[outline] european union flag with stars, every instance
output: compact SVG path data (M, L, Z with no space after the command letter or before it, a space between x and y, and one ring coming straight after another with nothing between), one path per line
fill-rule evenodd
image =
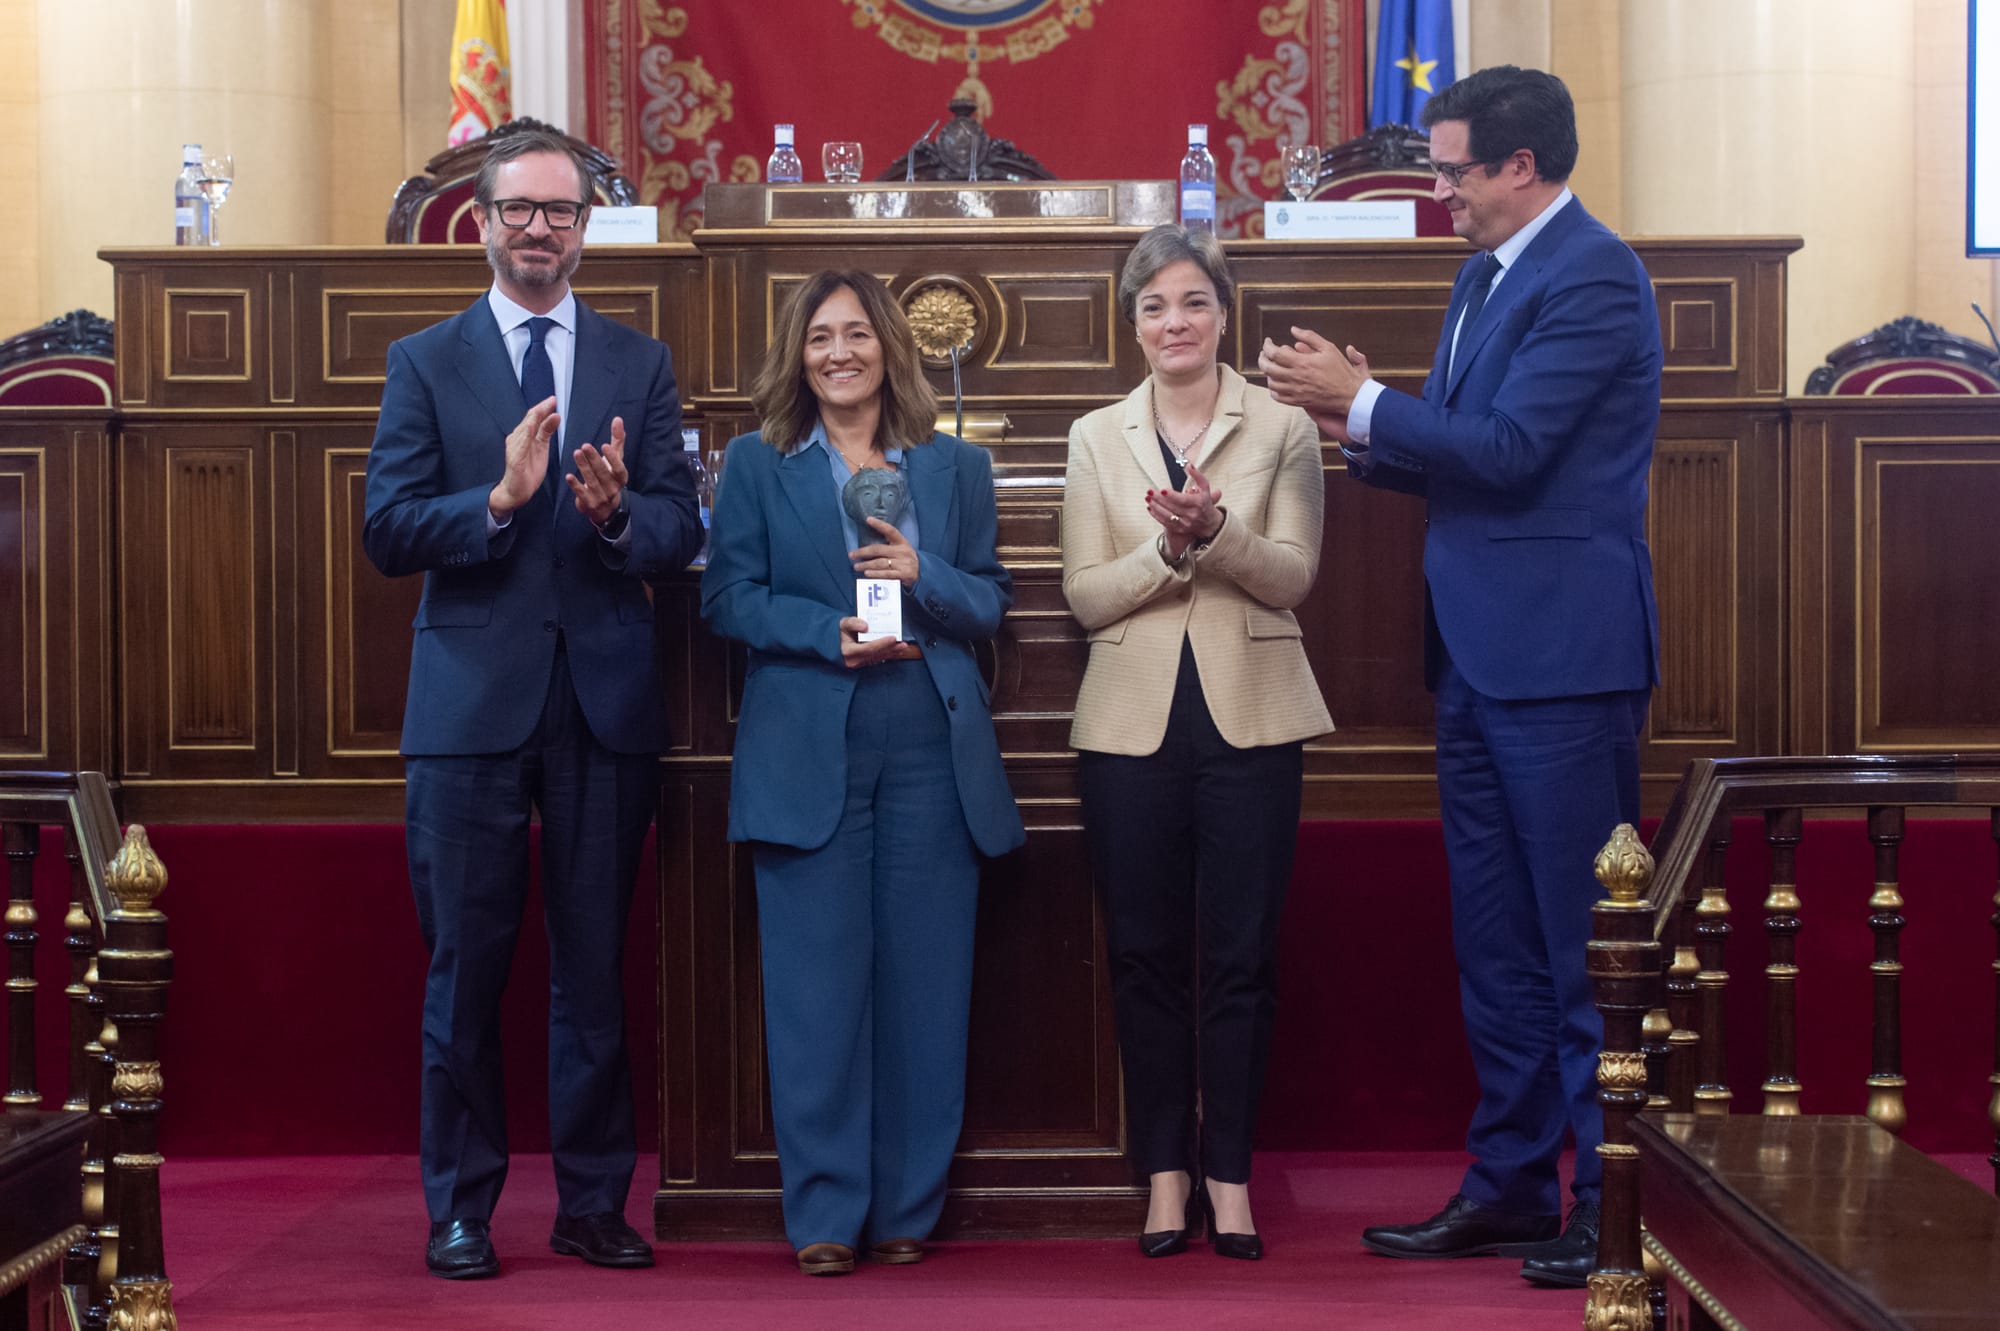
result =
M1393 122L1419 127L1421 109L1431 96L1454 80L1455 62L1450 0L1382 0L1378 20L1377 49L1369 116L1370 127Z

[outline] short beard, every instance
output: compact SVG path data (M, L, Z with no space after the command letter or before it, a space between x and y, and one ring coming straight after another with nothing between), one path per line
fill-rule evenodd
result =
M486 248L489 264L498 275L518 286L531 289L550 288L567 282L580 264L581 246L565 255L559 249L555 251L559 262L552 268L530 267L517 264L507 243L507 233L496 225L488 234Z

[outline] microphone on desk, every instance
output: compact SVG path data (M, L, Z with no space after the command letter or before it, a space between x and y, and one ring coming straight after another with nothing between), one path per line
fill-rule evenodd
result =
M961 361L961 346L955 342L950 349L950 357L952 369L955 421L954 435L963 440L963 395L960 369Z
M918 148L931 138L932 134L938 129L941 118L934 120L929 128L913 142L906 156L906 183L914 183L915 153Z
M1996 355L2000 355L2000 334L1996 334L1994 325L1977 302L1971 302L1971 307L1981 320L1994 344Z

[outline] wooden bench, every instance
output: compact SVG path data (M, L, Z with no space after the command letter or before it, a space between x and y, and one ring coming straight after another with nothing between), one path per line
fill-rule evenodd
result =
M1633 1120L1649 1253L1666 1270L1667 1326L1692 1330L1838 1328L1962 1331L2000 1326L2000 1201L1862 1116L1642 1115Z

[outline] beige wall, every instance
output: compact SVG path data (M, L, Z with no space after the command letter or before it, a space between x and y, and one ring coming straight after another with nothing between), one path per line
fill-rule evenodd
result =
M64 311L43 308L38 283L42 249L40 220L39 139L39 93L37 47L37 0L0 0L0 180L8 181L14 208L8 228L8 244L0 249L0 338L32 327Z
M1916 210L1911 301L1907 312L1984 341L1986 333L1969 306L1978 300L1990 318L2000 321L2000 262L1965 258L1964 194L1966 165L1967 29L1965 0L1915 0L1914 94L1915 153L1914 194L1922 202Z

